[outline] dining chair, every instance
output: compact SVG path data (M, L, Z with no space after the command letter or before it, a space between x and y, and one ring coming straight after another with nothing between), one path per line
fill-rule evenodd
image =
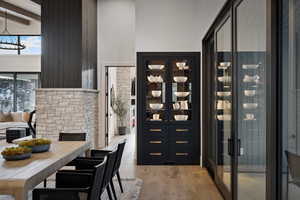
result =
M63 132L59 133L59 141L86 141L86 133L68 133ZM66 165L67 166L74 166L74 165L71 160L71 162Z
M59 133L59 139L57 140L62 141L86 141L86 133L68 133L63 132ZM71 163L66 164L66 166L74 166L73 161L69 162ZM44 183L44 187L47 187L47 181L45 178Z
M118 150L116 149L117 150L113 150L106 153L106 156L93 157L79 157L75 159L73 163L75 167L75 170L75 171L81 171L88 170L86 167L86 165L81 165L81 163L78 163L77 160L101 160L105 158L106 157L107 159L107 163L105 168L103 182L101 186L100 188L99 186L100 193L100 197L106 189L109 199L109 200L113 200L112 195L110 188L111 178L112 180L112 175L116 161L117 157ZM70 172L74 171L74 170L61 170L58 172ZM114 194L114 198L117 199L115 193Z
M117 155L115 164L113 168L110 181L110 185L112 189L113 194L115 198L116 199L117 199L114 185L113 181L113 177L115 177L116 175L119 185L120 189L122 193L124 192L120 175L120 168L123 154L126 142L126 140L123 140L122 142L118 144L117 151ZM91 150L91 157L95 157L97 158L106 156L110 151L108 150Z
M100 192L99 188L103 184L104 178L104 174L107 164L107 159L105 158L101 160L86 160L88 159L80 160L76 160L76 163L86 170L60 171L56 174L56 188L49 188L33 189L33 200L83 200L81 199L90 200L96 200L100 199Z
M61 132L63 133L59 133L59 141L86 141L86 133L69 133Z
M35 118L36 110L35 110L31 112L30 111L29 119L27 123L31 133L32 133L32 137L35 138L36 138L36 122Z
M288 167L289 170L287 176L287 196L289 192L289 184L293 184L297 186L298 187L300 187L300 156L296 154L292 153L288 151L285 151L286 157L287 157ZM293 180L290 180L290 176L291 178ZM288 197L287 198L288 200Z

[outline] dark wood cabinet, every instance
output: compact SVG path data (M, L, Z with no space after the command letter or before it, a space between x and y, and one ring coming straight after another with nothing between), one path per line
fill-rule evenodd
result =
M137 122L137 145L138 149L137 156L137 163L141 165L189 164L200 164L200 52L186 52L182 53L178 52L158 52L154 53L146 52L139 52L137 55L137 84L138 89Z

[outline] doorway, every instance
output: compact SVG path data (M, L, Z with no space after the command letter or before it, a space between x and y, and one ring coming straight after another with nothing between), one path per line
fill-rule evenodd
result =
M136 130L136 79L136 70L135 66L105 66L105 145L108 146L116 137L120 137L124 136L128 134L135 134Z

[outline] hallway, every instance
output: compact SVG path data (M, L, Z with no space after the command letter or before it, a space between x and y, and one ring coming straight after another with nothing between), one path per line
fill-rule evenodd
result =
M112 145L125 138L127 139L127 143L125 149L121 167L121 174L122 178L132 178L136 177L143 180L143 184L139 199L142 200L209 200L221 200L223 199L215 185L205 169L198 166L137 166L135 156L135 134L131 134L126 136L115 137L113 140Z

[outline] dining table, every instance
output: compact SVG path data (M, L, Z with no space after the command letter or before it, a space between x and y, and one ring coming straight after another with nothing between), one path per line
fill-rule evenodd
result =
M25 160L13 161L5 161L0 154L0 195L9 195L13 196L17 200L27 200L28 196L28 192L33 189L47 178L63 167L78 156L82 155L90 149L91 143L83 141L65 141L61 142L57 141L53 141L50 148L49 152L40 153L36 153L32 154L31 158ZM9 144L2 140L0 143L0 153L7 147L17 146L14 144Z

